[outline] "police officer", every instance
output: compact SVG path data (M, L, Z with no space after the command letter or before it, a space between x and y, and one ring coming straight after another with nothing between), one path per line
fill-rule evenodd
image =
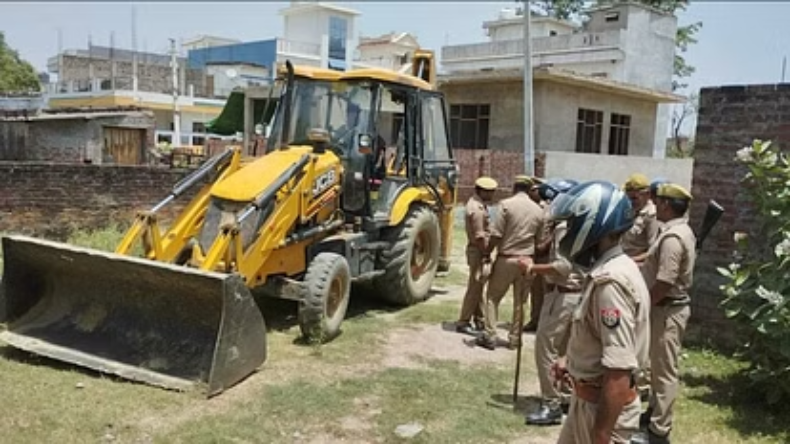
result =
M497 249L496 259L493 265L486 294L485 332L477 338L476 343L481 346L493 350L498 343L496 328L499 304L512 285L514 289L514 312L509 334L509 348L516 348L521 342L524 308L532 276L523 274L518 261L523 259L531 264L542 228L544 221L542 209L526 195L532 186L532 182L528 177L520 176L514 181L513 190L514 194L500 202L499 209L492 225L489 251Z
M462 305L459 319L456 325L456 332L475 335L476 331L472 326L473 317L477 330L484 330L484 304L483 293L485 282L490 272L490 256L489 252L490 224L488 205L492 202L498 183L490 177L479 177L475 183L475 192L466 203L465 212L465 226L467 239L466 254L469 271L467 288Z
M595 181L582 184L559 196L552 204L552 218L567 220L567 232L559 243L559 252L589 273L582 287L581 299L573 313L567 356L567 371L573 383L574 390L569 411L558 442L562 444L589 444L628 443L633 434L638 431L640 404L634 385L634 372L646 366L649 352L649 321L650 295L637 264L624 253L620 243L622 235L633 226L633 215L630 203L625 194L612 183ZM558 373L562 372L563 364L558 362Z
M642 273L649 288L652 302L651 315L651 395L648 409L642 417L642 424L648 423L648 437L650 443L669 443L669 434L672 428L673 408L679 389L679 376L678 361L682 339L690 314L690 300L689 291L692 284L696 255L696 238L685 218L692 196L686 189L679 185L670 183L658 186L656 207L658 219L665 223L662 233L650 249L642 268Z
M630 176L623 186L631 204L635 215L633 227L622 237L622 244L624 252L639 262L644 259L644 255L658 236L659 226L655 212L655 206L650 199L650 181L644 174L636 173Z
M549 253L549 262L545 264L536 263L528 270L523 270L545 278L547 292L543 304L535 340L535 358L542 399L541 405L538 411L527 416L526 421L527 425L554 425L562 423L562 404L565 399L559 385L552 381L552 366L560 356L564 356L566 352L571 315L580 298L580 290L583 276L569 261L558 252L559 243L567 231L566 221L550 221L553 227ZM539 186L542 198L549 203L558 195L566 192L576 185L575 181L565 180L547 181Z
M545 183L542 179L533 176L529 178L533 185L528 193L529 197L540 206L544 213L544 227L541 237L542 241L537 244L534 259L535 263L545 264L549 262L549 250L552 242L553 236L551 232L553 225L549 223L549 204L548 200L541 192L541 190L546 190ZM530 316L529 321L524 327L524 332L536 332L538 327L542 307L546 291L546 283L543 275L537 273L533 278L530 288Z
M637 384L640 396L644 400L648 400L650 395L651 376L650 367L643 369L637 377ZM665 178L661 177L654 178L649 187L650 195L650 201L654 207L657 201L657 193L659 186L668 182ZM645 259L648 253L646 251L633 257L636 262L641 264ZM663 223L657 217L656 222L660 233Z

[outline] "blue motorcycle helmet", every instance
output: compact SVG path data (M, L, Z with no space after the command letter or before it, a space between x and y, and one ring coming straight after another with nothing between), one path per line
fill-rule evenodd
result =
M595 246L608 235L625 232L632 227L634 220L631 203L624 191L613 183L605 181L588 181L580 184L557 196L551 204L549 211L553 220L567 220L567 233L559 243L559 253L580 266L585 267L591 266L594 260Z
M550 179L538 185L538 192L541 199L549 202L556 198L556 196L569 190L578 184L578 182L571 179Z

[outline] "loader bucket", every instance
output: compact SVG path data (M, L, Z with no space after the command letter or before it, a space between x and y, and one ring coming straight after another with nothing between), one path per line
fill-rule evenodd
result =
M0 322L7 322L7 330L0 332L0 340L16 348L128 379L177 390L186 390L196 386L210 396L217 394L254 372L266 359L266 335L263 317L250 293L239 276L200 271L195 269L21 236L7 236L2 239L4 270L0 287Z

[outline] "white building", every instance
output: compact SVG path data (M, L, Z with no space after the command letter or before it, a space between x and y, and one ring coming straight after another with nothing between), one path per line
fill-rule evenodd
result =
M669 104L683 99L671 94L675 49L676 17L637 3L618 3L591 10L589 22L583 27L546 17L533 17L532 35L533 65L537 69L534 86L536 142L537 150L575 151L664 157L669 118ZM483 23L489 37L489 42L443 47L441 60L450 103L456 103L471 100L472 96L487 96L490 102L500 100L483 86L487 72L500 77L509 72L511 81L517 81L523 70L523 16L506 9L497 20ZM521 114L523 90L515 84L507 92L509 105L503 108L501 118L513 119ZM640 137L626 137L627 142L608 146L610 141L624 131ZM502 143L507 146L522 146L523 131ZM490 121L496 119L495 110L504 105L492 103ZM464 83L463 90L448 85ZM621 128L626 120L630 122L626 131ZM567 80L573 78L572 90ZM539 120L543 114L548 121ZM640 128L633 128L637 121Z
M411 58L415 50L421 49L416 37L410 34L405 32L398 33L392 32L387 34L376 37L360 37L355 60L355 64L359 66L369 65L397 71L402 69L406 65L411 64Z
M256 86L263 86L268 84L270 80L270 71L266 67L249 63L229 63L213 62L206 65L205 69L207 77L207 85L210 97L227 99L233 90Z
M222 37L205 35L199 35L182 41L181 44L182 51L187 52L190 50L200 49L219 46L232 45L241 43L241 40Z

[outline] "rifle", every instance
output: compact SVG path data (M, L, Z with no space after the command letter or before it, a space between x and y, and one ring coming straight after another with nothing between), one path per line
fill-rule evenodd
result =
M703 243L720 219L724 211L723 207L714 200L711 199L708 204L704 217L699 229L696 245L696 249L697 251L701 250Z

